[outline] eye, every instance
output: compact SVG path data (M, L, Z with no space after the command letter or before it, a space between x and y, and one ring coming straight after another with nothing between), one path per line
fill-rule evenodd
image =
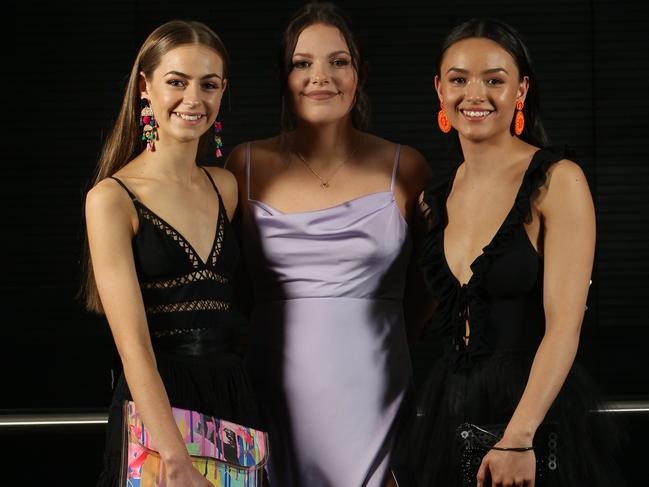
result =
M463 77L454 77L450 79L450 81L451 83L457 85L462 85L466 83L466 79Z
M293 62L293 68L298 69L305 69L309 67L310 65L310 63L308 61L304 60L298 60Z
M203 87L208 90L216 90L220 89L220 84L216 82L207 82L203 84Z
M495 86L502 85L504 82L500 79L497 78L487 79L486 84L489 86Z
M171 79L167 81L167 85L168 84L174 87L184 87L185 85L184 81L179 79Z
M350 64L349 60L342 58L336 58L331 61L331 64L336 67L344 67Z

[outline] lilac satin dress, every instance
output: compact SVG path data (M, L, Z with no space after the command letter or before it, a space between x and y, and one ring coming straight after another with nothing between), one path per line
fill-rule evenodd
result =
M387 472L400 407L411 377L410 362L405 333L402 299L411 246L407 225L396 203L393 192L400 147L396 147L390 190L369 194L326 209L286 214L262 202L250 198L250 180L254 177L249 144L246 151L248 205L244 218L244 249L254 289L255 305L253 312L249 365L252 378L265 411L270 438L270 482L273 487L342 487L381 486Z

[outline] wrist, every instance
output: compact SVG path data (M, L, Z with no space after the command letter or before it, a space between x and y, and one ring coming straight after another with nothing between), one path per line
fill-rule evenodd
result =
M173 473L181 470L191 465L191 460L183 444L182 450L177 448L161 452L161 458L165 466L166 473L173 475Z
M534 438L535 430L531 428L512 428L508 427L505 432L500 442L499 442L508 447L527 447L531 446Z

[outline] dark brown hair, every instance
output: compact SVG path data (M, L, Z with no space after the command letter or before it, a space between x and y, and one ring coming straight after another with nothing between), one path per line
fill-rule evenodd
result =
M139 125L141 95L139 85L140 73L144 73L145 78L150 78L165 54L180 46L191 44L203 45L214 50L223 61L223 79L227 79L228 61L227 50L218 35L203 23L195 21L173 20L158 27L146 38L137 55L130 73L120 111L112 130L106 140L100 154L94 178L91 187L115 173L144 150L146 143L141 140L141 129ZM86 236L85 249L85 275L82 289L88 310L98 312L103 312L94 277ZM207 133L200 137L199 151L207 145L211 134Z
M369 99L363 89L367 74L366 65L362 58L358 43L350 27L350 23L345 15L336 5L326 2L310 2L298 10L290 20L283 34L278 61L281 98L282 102L281 113L281 125L283 133L289 131L295 127L295 117L292 111L288 94L288 77L293 68L292 58L299 36L305 28L315 24L324 24L337 28L342 35L349 49L353 67L357 75L357 84L354 104L351 111L352 122L354 127L361 130L365 129L369 126L370 110Z

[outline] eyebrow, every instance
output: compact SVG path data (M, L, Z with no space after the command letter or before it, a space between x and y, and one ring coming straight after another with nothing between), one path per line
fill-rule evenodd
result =
M332 57L336 55L343 54L347 55L351 57L351 55L348 51L342 50L338 50L340 51L335 51L329 54L328 57ZM293 57L299 56L304 57L313 57L313 55L308 53L304 53L296 52L293 55Z
M508 71L505 69L501 67L495 67L497 68L492 68L482 71L482 74L490 74L498 72L503 72L508 75L509 75ZM462 68L452 67L447 70L447 74L448 73L452 71L463 73L468 73L469 71Z
M192 77L184 73L177 71L172 70L164 74L167 75L171 74L183 77L187 79L193 79ZM219 75L215 73L211 73L201 77L202 80L215 77L221 79L223 78Z

